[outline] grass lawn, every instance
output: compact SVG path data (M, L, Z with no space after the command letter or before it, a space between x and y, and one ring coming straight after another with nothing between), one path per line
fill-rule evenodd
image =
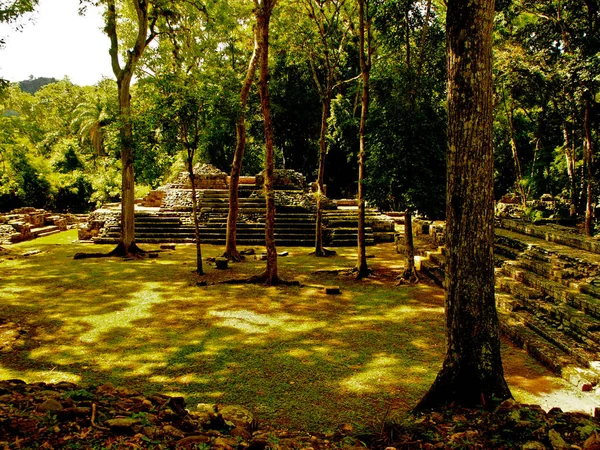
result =
M425 284L396 287L393 279L403 265L392 244L368 248L369 264L377 276L357 283L349 276L315 272L322 269L350 269L355 261L355 248L337 249L338 257L311 258L309 248L277 248L291 253L279 259L280 276L301 281L306 287L268 287L253 285L211 284L216 281L259 274L266 263L252 258L222 271L205 262L207 287L196 287L194 245L178 245L175 251L163 251L157 259L123 260L111 258L72 260L74 253L108 251L113 247L72 243L77 233L71 231L8 247L9 253L0 256L0 379L19 378L28 381L70 381L82 384L114 383L149 393L157 392L184 396L191 410L198 403L242 404L252 409L262 425L299 430L334 430L340 423L372 424L384 418L388 409L402 413L410 409L433 382L444 356L443 290ZM524 369L506 370L514 392L528 399L526 391L556 390L555 379L520 352L508 348L509 359ZM321 285L340 285L342 295L324 295ZM203 246L204 258L221 255L223 247ZM32 248L42 252L28 257L20 255ZM141 245L148 250L157 246Z

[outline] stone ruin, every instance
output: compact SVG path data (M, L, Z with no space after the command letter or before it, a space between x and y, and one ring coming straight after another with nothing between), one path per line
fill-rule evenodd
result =
M151 192L143 199L136 200L136 241L141 242L154 242L160 239L171 242L189 242L193 241L192 204L192 192L188 172L181 172L177 179ZM274 195L279 220L277 241L291 245L311 245L314 241L314 215L316 211L316 197L303 175L292 170L278 169L274 171ZM229 176L211 165L196 165L194 169L196 190L200 220L202 224L201 235L203 242L218 244L223 242L229 202L228 194ZM238 223L243 224L238 230L238 241L258 243L264 236L264 176L262 172L255 177L241 177L239 186L240 202ZM105 205L91 214L87 225L79 230L79 240L92 240L98 243L112 243L116 240L120 218L120 204ZM330 216L324 216L324 223L328 229L326 238L335 245L346 245L352 238L351 229L356 227L356 212L349 211L356 201L352 201L343 209L338 208L337 201L323 198L322 203L323 210ZM371 244L375 242L393 241L394 221L370 209L366 222L370 232L368 240Z
M192 207L192 200L191 185L188 172L184 171L179 174L176 180L151 192L137 204L143 207L151 207L174 211L190 211ZM312 209L316 207L314 196L309 193L305 176L292 170L276 169L274 173L274 187L277 204L289 206L296 205ZM198 191L209 190L227 190L229 186L229 176L213 166L208 164L198 164L194 166L195 182L195 187ZM262 196L264 181L264 175L262 171L255 177L240 177L240 188L254 191L249 196L254 199Z
M0 215L0 244L10 244L25 241L66 230L86 220L86 216L70 214L58 214L31 207L23 207Z

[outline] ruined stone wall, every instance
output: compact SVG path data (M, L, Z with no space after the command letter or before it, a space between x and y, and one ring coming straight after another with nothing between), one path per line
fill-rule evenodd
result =
M60 231L64 231L86 220L85 216L70 214L58 214L47 211L43 209L38 209L31 207L26 207L13 210L5 214L0 214L0 242L4 244L14 243L32 239L45 228L51 228Z

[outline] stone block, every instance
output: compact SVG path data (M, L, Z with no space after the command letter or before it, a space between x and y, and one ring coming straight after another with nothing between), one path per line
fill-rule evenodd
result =
M325 294L330 295L337 295L341 294L341 291L339 286L326 286L324 289Z

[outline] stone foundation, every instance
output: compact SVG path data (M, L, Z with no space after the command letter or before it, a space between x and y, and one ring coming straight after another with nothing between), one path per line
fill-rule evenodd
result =
M41 234L52 232L64 231L73 226L86 220L86 217L70 214L56 214L42 209L38 209L30 207L26 207L10 211L11 212L4 214L0 214L0 243L7 244L20 242L32 239Z

